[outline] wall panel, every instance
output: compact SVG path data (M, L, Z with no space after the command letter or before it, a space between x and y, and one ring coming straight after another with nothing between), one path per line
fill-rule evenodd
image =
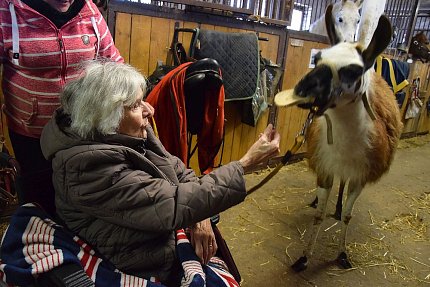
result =
M323 49L329 45L310 40L306 40L299 38L289 37L288 42L285 67L285 73L283 80L282 89L289 89L294 88L295 84L307 73L311 70L309 67L309 62L311 53L311 49ZM295 107L282 107L278 109L277 120L276 124L278 129L281 134L281 150L282 152L286 151L292 147L294 143L295 137L300 131L307 116L307 111ZM299 152L304 152L303 146Z
M131 28L130 43L130 47L134 48L129 50L129 63L137 68L146 75L148 75L149 69L149 58L142 55L150 55L151 31L152 21L151 17L140 15L132 15ZM122 54L122 47L120 51Z

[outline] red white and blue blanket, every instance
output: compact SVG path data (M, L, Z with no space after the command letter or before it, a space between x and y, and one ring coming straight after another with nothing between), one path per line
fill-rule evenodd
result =
M88 276L95 282L95 286L110 287L124 286L133 287L162 287L163 285L154 278L141 278L123 273L106 260L102 259L94 250L81 239L60 225L54 222L44 211L32 204L27 204L18 208L11 219L10 224L3 237L1 245L0 274L0 280L11 286L24 286L34 284L37 276L63 264L73 263L81 265ZM221 259L213 257L208 265L201 265L184 231L180 229L177 233L177 253L183 268L181 287L236 287L240 286L234 279Z

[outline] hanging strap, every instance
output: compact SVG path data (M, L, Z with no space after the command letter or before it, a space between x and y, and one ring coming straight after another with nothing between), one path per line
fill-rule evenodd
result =
M97 47L95 57L96 60L97 58L99 53L100 43L101 38L100 35L98 27L96 20L94 16L91 17L91 21L97 40Z
M15 11L13 3L9 3L9 8L11 16L12 26L12 54L13 52L12 59L12 63L15 65L19 65L19 30Z
M151 117L151 120L154 133L157 138L159 138L158 129L157 129L154 117Z
M363 93L362 96L362 101L367 112L370 117L373 121L376 120L376 116L369 102L368 103L367 93Z
M3 119L3 111L4 105L2 102L0 105L1 109L0 107L0 152L4 151L6 138L4 130L5 131Z

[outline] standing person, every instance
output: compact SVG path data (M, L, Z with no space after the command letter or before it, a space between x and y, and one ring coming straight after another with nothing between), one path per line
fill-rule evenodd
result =
M69 228L97 250L121 271L144 278L156 277L167 286L179 286L180 267L175 242L175 229L191 227L191 243L202 264L206 264L216 252L216 242L210 226L205 226L208 218L243 201L246 196L244 173L279 153L280 134L269 125L241 159L222 166L200 178L177 157L169 154L155 135L148 121L154 113L153 107L142 100L146 87L145 77L129 65L110 62L95 61L88 64L80 78L67 84L61 96L62 106L44 128L41 139L42 150L47 159L52 159L58 215Z
M51 177L52 172L51 163L45 160L40 149L39 139L43 128L59 105L59 93L67 82L76 78L79 73L78 69L80 61L98 58L110 58L115 61L124 62L114 44L106 23L95 4L90 0L0 0L0 64L3 68L2 86L4 98L4 111L7 117L10 138L17 159L21 166L21 175L18 181L20 203L31 202L37 202L47 211L52 214L55 210L54 201L54 194Z

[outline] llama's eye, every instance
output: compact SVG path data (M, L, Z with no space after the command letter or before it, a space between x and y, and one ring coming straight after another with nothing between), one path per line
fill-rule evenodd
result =
M343 18L341 17L340 16L338 20L340 23L343 22Z
M357 24L361 23L360 22L360 20L357 20Z

